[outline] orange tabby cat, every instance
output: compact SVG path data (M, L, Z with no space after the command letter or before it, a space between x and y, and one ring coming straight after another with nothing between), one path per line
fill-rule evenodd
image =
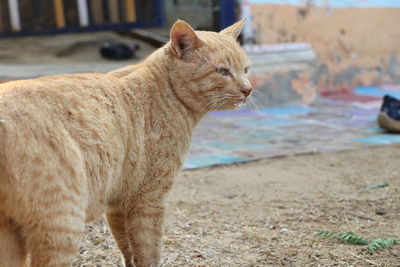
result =
M9 82L0 86L0 267L23 266L27 253L31 253L31 265L35 267L56 266L70 266L78 251L86 222L91 221L105 212L113 234L124 257L126 266L158 266L160 259L161 240L165 197L171 188L175 174L181 167L190 143L194 127L209 110L232 108L245 101L251 92L251 87L247 77L248 65L247 57L236 41L245 21L240 21L219 33L211 32L196 32L185 22L177 21L171 29L171 41L151 55L142 63L106 74L83 74L52 76L30 80Z

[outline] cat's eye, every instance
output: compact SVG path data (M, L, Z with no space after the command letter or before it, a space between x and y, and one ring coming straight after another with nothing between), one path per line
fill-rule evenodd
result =
M245 67L244 69L244 73L247 74L249 70L249 67Z
M228 76L230 73L228 69L226 68L220 67L222 68L218 68L217 67L216 72L224 76Z

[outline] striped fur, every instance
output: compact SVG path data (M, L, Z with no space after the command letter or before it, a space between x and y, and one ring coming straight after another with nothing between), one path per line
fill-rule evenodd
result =
M0 85L0 267L24 266L26 254L31 253L31 263L32 267L61 266L71 266L80 245L85 223L94 219L105 213L113 234L124 257L126 266L158 266L160 260L161 242L165 196L170 191L176 172L180 169L189 146L194 127L209 110L233 108L247 99L241 90L250 86L244 68L248 65L246 56L234 38L244 22L238 22L222 33L206 32L194 32L184 21L178 21L171 30L171 42L153 53L144 62L106 74L81 74L44 77L36 79L10 82ZM226 68L230 73L221 71L221 67Z

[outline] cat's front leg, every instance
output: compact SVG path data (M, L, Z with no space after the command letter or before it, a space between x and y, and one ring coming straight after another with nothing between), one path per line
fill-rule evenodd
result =
M128 235L132 247L134 262L136 267L155 267L159 266L161 250L161 243L164 215L164 206L163 197L159 197L155 198L144 198L136 199L131 208L127 218L127 223L126 223Z
M126 218L125 214L118 206L114 206L110 205L107 214L107 220L110 227L111 231L124 258L125 266L128 267L134 267L133 262L133 255L130 243L126 229Z

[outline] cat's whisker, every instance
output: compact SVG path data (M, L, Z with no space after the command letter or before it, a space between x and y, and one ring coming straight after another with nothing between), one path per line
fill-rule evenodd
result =
M203 107L203 111L207 111L208 108L209 110L209 106L212 105L220 100L219 98L210 98L212 99L206 98L208 99L205 99L201 101L200 102L201 106Z
M259 99L254 96L251 96L255 103L257 103L257 104L259 107L260 108L264 107L263 106L259 100ZM262 96L262 100L263 99L267 102L268 102L268 98L262 93L258 91L254 91L257 92L259 96Z
M235 110L240 110L244 109L246 104L244 103L237 103L239 104L235 104Z
M253 94L255 94L257 95L252 97L257 100L261 100L267 102L269 102L269 100L267 96L265 94L258 90L253 90Z
M218 100L220 101L216 101L210 108L210 110L217 110L217 109L225 104L225 100L224 102L222 98L220 99Z
M251 98L249 98L247 102L245 104L244 108L252 109L256 108L254 106L254 104Z
M255 97L251 95L246 101L243 100L243 96L241 94L229 93L225 93L218 91L211 91L213 92L208 92L200 96L199 102L202 107L202 111L214 110L226 104L232 104L237 109L241 109L248 108L257 110L262 108L262 107ZM257 93L256 94L260 95L265 98L265 96L261 92L253 91Z
M202 97L202 100L215 99L220 98L221 96L221 94L215 94L211 95L206 95Z
M257 101L254 97L252 97L250 98L251 104L252 102L255 109L261 109L262 107Z
M226 94L219 93L217 94L213 94L213 96L211 97L204 97L202 101L200 102L206 102L205 104L209 110L215 110L224 105L224 104L231 103L236 107L240 106L241 109L243 103L238 102L242 100L242 98L236 94L232 94L224 93Z
M253 96L251 96L248 98L248 102L246 103L248 107L249 108L254 109L258 110L256 109L261 109L262 107L256 100Z
M200 96L200 98L201 102L205 101L209 101L207 100L214 98L219 98L221 95L221 93L217 92L212 92L208 93L204 95Z
M223 99L219 97L220 98L217 98L209 99L206 104L209 105L211 105L218 102L223 100Z
M251 98L251 102L252 102L255 109L257 110L262 108L262 106L253 98Z
M212 99L211 99L206 102L205 103L206 109L211 110L213 110L214 106L218 104L221 100L220 98L214 98Z
M216 108L218 105L219 104L216 104L209 106L207 111L211 111L216 110Z
M267 97L263 94L265 93L260 92L262 91L256 90L251 91L254 93L252 94L258 94L264 96L262 97Z
M225 100L230 103L232 103L235 107L236 110L242 108L244 104L241 97L239 97L236 95L235 95L231 97L226 97Z

